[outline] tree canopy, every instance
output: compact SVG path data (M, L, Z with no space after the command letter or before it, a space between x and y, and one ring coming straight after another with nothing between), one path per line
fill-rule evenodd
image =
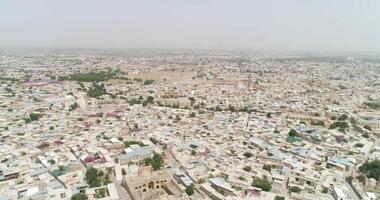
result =
M39 114L35 113L30 113L29 116L30 120L33 121L37 121L39 118Z
M98 83L93 83L91 87L88 89L87 94L89 97L98 98L103 95L108 94L105 88L104 84Z
M288 134L289 136L294 137L298 137L298 134L296 130L292 129L291 129Z
M71 198L71 200L87 200L88 198L86 194L80 193L76 193L78 194L74 194Z
M154 171L158 170L162 167L163 167L164 162L160 154L156 153L155 152L152 158L146 158L144 161L146 166L147 165L151 165Z
M344 130L349 127L347 122L345 121L338 121L334 122L334 123L330 125L330 129L340 128L338 129L340 130Z
M87 169L85 176L86 176L85 178L90 187L90 188L95 187L101 186L100 185L100 180L98 178L98 170L92 167L91 167Z
M101 81L105 81L110 79L115 78L115 73L101 72L89 72L91 73L86 73L74 74L67 76L62 76L61 75L60 80L66 80L75 81L86 82Z
M136 145L143 146L147 146L145 145L141 142L139 141L135 141L131 140L133 141L124 141L125 148L127 148L131 145L138 144Z
M290 188L290 191L293 192L297 193L301 192L301 190L298 186L294 186Z
M243 155L248 158L252 157L252 153L248 152L245 152Z
M188 186L187 186L185 190L186 193L190 196L194 194L194 189L192 185Z
M260 188L264 191L270 191L272 187L271 183L268 180L264 179L257 178L253 180L252 185L252 186Z
M367 178L373 178L377 180L378 181L380 177L380 160L373 160L375 161L368 162L368 161L363 164L363 165L359 167L359 171L367 176Z

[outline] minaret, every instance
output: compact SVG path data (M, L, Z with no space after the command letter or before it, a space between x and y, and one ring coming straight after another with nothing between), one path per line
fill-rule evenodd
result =
M252 74L249 74L247 85L247 87L249 90L252 86Z

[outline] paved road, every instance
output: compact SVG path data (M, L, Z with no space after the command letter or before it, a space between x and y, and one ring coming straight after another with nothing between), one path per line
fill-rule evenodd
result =
M350 197L354 200L360 200L360 199L355 192L351 186L347 181L345 181L345 185L348 189L350 193Z
M120 199L121 200L132 200L132 199L124 188L116 181L115 182L114 181L115 187L119 195Z
M88 106L87 99L86 100L86 95L85 93L80 91L79 93L78 91L78 96L77 96L78 98L80 109L83 111L87 110Z

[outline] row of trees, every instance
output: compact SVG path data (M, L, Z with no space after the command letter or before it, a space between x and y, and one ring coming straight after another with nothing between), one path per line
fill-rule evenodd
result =
M154 83L154 80L146 79L148 80L145 80L143 84L145 85L149 85Z
M245 106L241 108L237 108L232 105L230 105L226 108L225 109L221 108L219 105L215 107L211 107L205 108L208 110L220 112L222 111L239 112L245 112L250 113L253 111L250 109L246 106ZM200 108L195 106L194 106L195 109Z
M86 194L82 193L76 193L78 194L74 194L71 198L71 200L87 200L88 198Z
M146 146L146 145L139 141L135 141L131 140L132 141L125 141L123 142L125 146L125 148L127 148L132 145L136 145L134 144L141 146Z
M74 74L66 76L60 76L59 79L62 80L74 81L85 82L97 82L106 81L111 79L115 79L130 80L130 79L126 77L122 77L118 76L116 71L112 72L96 72L82 73ZM149 85L154 83L154 80L149 79L145 79L143 83L145 85ZM136 78L135 77L134 81L138 82L142 82L144 80Z
M363 103L368 107L375 110L379 110L380 108L380 101L372 101L368 102Z
M86 73L74 74L67 76L62 76L58 78L61 80L79 81L82 82L93 82L106 81L113 78L116 78L116 73L106 72L89 72L91 73Z

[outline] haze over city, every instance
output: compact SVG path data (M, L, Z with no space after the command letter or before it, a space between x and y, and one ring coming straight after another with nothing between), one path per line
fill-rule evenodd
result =
M219 42L222 49L229 50L234 49L253 50L298 51L367 52L380 52L380 2L375 0L339 0L335 1L323 0L297 1L293 0L282 1L274 0L263 1L253 0L241 0L237 1L221 0L204 0L182 1L167 0L155 1L120 1L86 0L82 1L70 0L61 1L55 0L35 0L31 1L21 0L2 0L0 4L0 47L63 47L86 48L154 48L205 49L214 50L219 48Z

